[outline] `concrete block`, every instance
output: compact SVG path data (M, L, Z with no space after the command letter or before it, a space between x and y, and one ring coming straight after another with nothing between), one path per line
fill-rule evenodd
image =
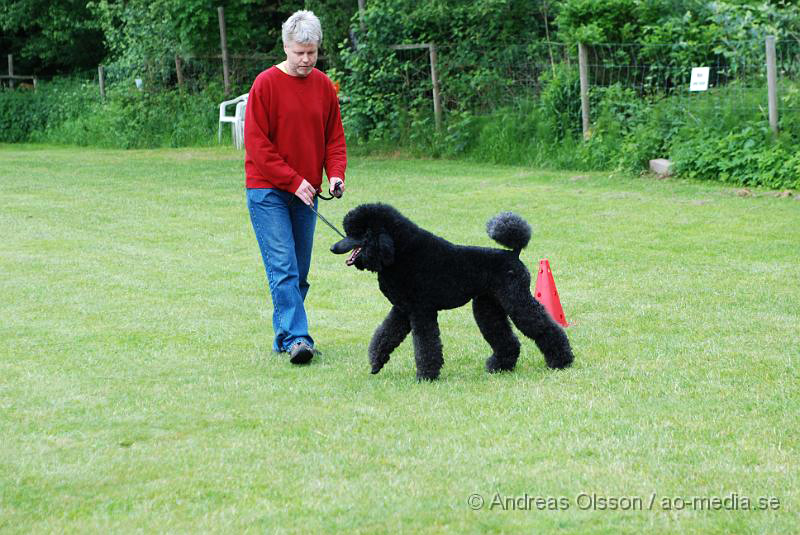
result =
M666 159L654 159L649 161L649 166L651 171L656 174L660 176L670 176L672 169L672 162Z

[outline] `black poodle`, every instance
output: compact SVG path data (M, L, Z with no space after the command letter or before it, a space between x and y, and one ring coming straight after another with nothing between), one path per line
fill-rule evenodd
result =
M347 236L332 246L331 251L338 254L353 251L345 263L378 273L379 288L394 306L374 334L368 350L373 374L379 373L393 351L412 331L418 380L433 380L438 378L443 362L442 347L437 319L437 311L459 307L472 300L474 316L482 334L494 351L485 364L489 372L513 370L519 355L520 344L508 321L509 317L522 333L536 342L550 368L564 368L571 364L573 356L566 333L532 295L530 289L530 274L519 258L520 251L529 243L531 228L525 220L510 212L501 213L486 223L489 236L510 250L455 245L419 227L391 206L378 203L360 205L346 214L343 225Z

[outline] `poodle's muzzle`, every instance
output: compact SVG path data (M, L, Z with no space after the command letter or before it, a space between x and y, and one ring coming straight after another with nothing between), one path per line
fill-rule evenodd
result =
M335 254L342 254L353 251L346 261L347 266L352 266L361 252L364 243L351 237L346 237L332 245L330 250Z

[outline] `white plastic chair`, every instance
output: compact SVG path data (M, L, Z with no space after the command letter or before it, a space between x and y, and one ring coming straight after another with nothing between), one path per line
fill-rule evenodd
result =
M243 94L233 99L222 102L219 106L218 142L221 142L222 131L223 123L231 123L233 143L236 148L243 148L244 144L244 129L245 113L248 94ZM233 116L227 115L226 110L227 107L235 104L235 111Z

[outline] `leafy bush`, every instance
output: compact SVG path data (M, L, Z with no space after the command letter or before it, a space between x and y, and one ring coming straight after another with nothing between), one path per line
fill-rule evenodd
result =
M569 43L620 43L632 41L638 33L639 27L642 21L638 18L632 16L636 9L638 1L634 0L566 0L560 4L559 11L556 21L559 38Z
M772 188L800 188L800 157L789 141L777 142L766 122L750 122L745 128L720 135L717 131L706 128L688 129L674 144L671 155L677 173L690 178L713 180L744 186L762 186Z
M351 29L356 38L351 47L344 42L340 53L343 65L341 74L343 93L349 97L344 118L346 128L358 142L378 139L399 141L411 125L401 114L431 113L431 83L427 60L428 51L401 51L390 49L391 45L404 44L435 43L439 51L439 78L447 81L440 86L446 113L486 111L512 103L518 95L513 94L514 81L506 71L513 70L518 63L531 62L545 52L519 43L538 43L544 40L539 17L531 17L530 3L499 0L387 0L380 2L367 2L363 32L356 16Z
M0 91L0 142L23 142L28 140L31 131L46 126L47 118L40 104L43 99L38 95L20 91Z
M0 91L0 141L11 142L23 142L32 140L32 133L42 131L49 126L79 116L92 101L99 98L97 87L75 78L57 78L52 82L40 83L37 92L23 89Z

